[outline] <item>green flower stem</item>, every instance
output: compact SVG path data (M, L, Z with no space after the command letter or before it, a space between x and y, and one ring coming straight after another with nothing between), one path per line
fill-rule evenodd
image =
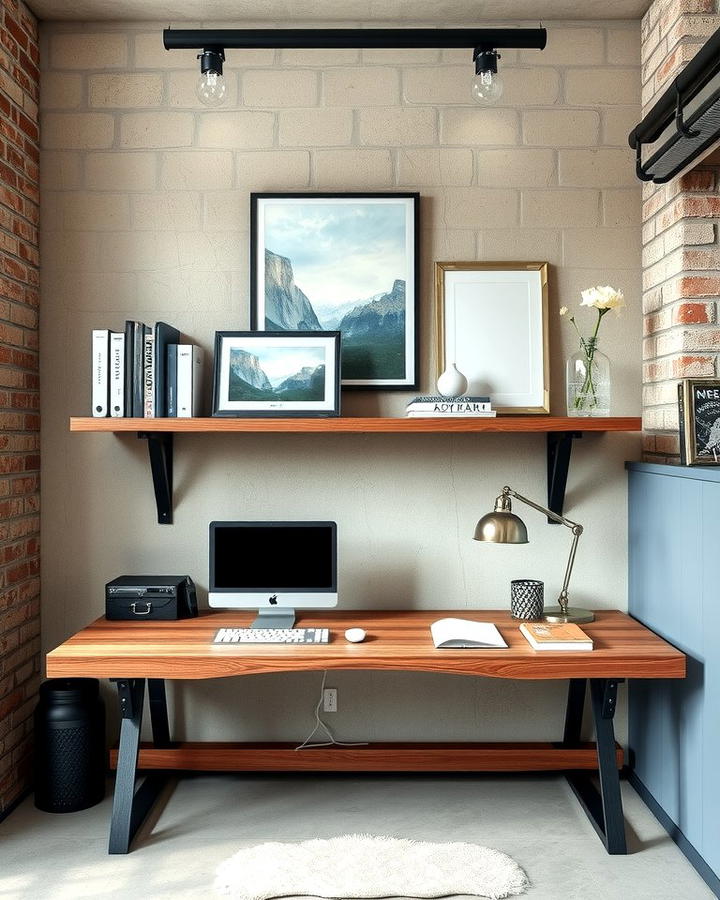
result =
M584 408L588 392L593 396L590 403L590 408L597 406L597 396L592 374L592 368L594 356L594 349L586 356L587 363L585 378L580 393L575 397L574 405L576 409Z
M580 333L574 317L569 318L578 334L583 351L587 362L585 378L579 394L575 398L574 405L575 409L580 409L584 408L588 393L591 394L590 408L597 406L597 396L593 378L592 368L595 350L597 349L597 337L599 330L600 324L604 315L609 312L609 308L600 308L598 311L598 316L595 328L592 337L586 341Z

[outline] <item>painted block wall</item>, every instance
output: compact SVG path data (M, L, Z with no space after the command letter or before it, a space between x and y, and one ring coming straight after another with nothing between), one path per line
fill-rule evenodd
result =
M182 435L175 442L175 525L157 526L144 444L132 436L68 434L68 416L89 411L89 337L92 327L122 328L125 318L171 321L211 355L214 330L249 327L248 215L250 191L419 191L421 195L420 393L431 391L435 378L433 263L437 260L547 260L550 264L552 409L564 411L563 362L576 347L569 325L556 314L562 304L575 309L581 289L602 282L624 287L630 305L623 316L605 318L606 351L615 365L615 413L637 415L640 409L640 192L625 136L640 115L639 22L553 23L545 52L503 53L507 90L502 106L484 111L470 101L471 53L432 51L262 51L228 53L229 106L205 111L195 99L196 54L162 49L162 23L47 24L42 27L43 319L44 577L53 590L44 607L44 647L53 646L103 612L103 585L121 573L189 572L197 581L201 604L207 588L207 523L214 519L333 518L339 524L341 604L345 608L507 608L511 577L543 578L551 604L560 588L570 538L528 509L531 543L521 548L487 547L472 541L473 528L506 482L540 501L546 496L543 436ZM332 678L339 689L338 735L351 740L553 738L561 733L565 685L517 684L450 677L341 672ZM566 509L586 527L576 564L573 599L580 605L626 608L625 459L639 457L639 436L585 436L574 449ZM172 702L176 733L191 739L303 739L310 728L320 675L177 685ZM345 414L402 415L409 394L367 393L343 397Z
M720 878L720 795L716 775L718 741L720 736L717 712L720 701L720 654L717 647L717 588L714 565L720 534L720 474L716 471L641 464L630 468L629 479L629 612L688 655L687 677L684 681L632 682L629 698L629 745L631 766L641 782L711 868Z
M30 780L33 709L40 679L39 476L40 468L38 342L39 276L38 230L39 214L39 138L38 134L39 60L37 21L23 2L5 0L0 5L0 306L0 816L27 788Z

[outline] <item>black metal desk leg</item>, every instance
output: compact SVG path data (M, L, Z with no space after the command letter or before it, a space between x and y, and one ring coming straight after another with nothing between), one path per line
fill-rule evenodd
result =
M586 679L571 679L569 683L564 732L563 739L563 746L577 746L580 742L586 690Z
M126 854L136 833L155 801L165 781L164 776L148 776L136 791L135 786L145 690L145 679L117 679L117 686L122 718L109 841L109 854Z
M590 684L593 715L595 727L598 757L600 786L604 819L604 835L606 848L610 854L623 854L627 852L626 846L625 827L617 763L613 722L617 701L617 680L592 679Z
M590 693L596 738L600 787L599 793L592 782L590 772L568 772L567 776L569 783L602 840L609 854L626 854L625 826L620 789L619 774L617 766L613 720L617 703L618 679L590 679Z
M154 746L158 748L167 748L171 745L169 727L165 683L164 679L148 679L148 690L153 739Z
M135 786L145 687L145 679L117 680L117 687L122 719L121 723L119 747L110 831L109 854L123 854L128 852L132 835L132 817L135 793Z

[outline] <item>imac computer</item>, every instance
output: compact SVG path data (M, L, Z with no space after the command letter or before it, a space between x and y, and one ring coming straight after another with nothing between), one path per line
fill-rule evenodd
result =
M295 610L333 607L337 605L337 527L334 521L214 521L209 525L209 584L208 601L211 608L238 609L257 608L259 612L252 628L288 629L294 626Z

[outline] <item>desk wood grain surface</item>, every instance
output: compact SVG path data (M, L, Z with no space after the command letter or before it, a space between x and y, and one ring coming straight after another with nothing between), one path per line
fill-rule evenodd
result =
M581 626L594 641L593 652L534 651L519 631L518 624L506 610L377 611L361 610L299 614L297 627L330 627L330 643L323 645L211 645L212 638L219 627L249 627L255 613L217 610L203 613L197 618L171 622L110 622L100 617L47 655L47 677L202 679L250 674L320 670L397 670L535 680L578 678L685 678L685 655L625 613L609 610L596 612L596 622ZM441 650L433 648L429 625L437 619L451 616L495 623L510 648L494 650ZM362 644L350 644L342 634L349 627L364 627L368 636Z

